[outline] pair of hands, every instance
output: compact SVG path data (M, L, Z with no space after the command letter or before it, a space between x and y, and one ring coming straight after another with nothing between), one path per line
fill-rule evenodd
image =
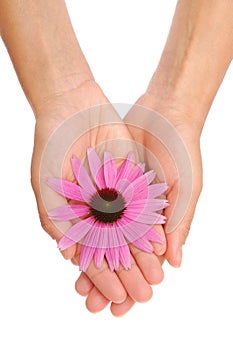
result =
M152 155L152 159L156 159L169 186L167 196L170 206L164 211L168 221L177 221L172 227L155 227L165 238L164 245L154 244L154 254L149 254L130 246L132 263L132 268L126 272L123 268L113 274L109 269L105 261L99 270L91 263L86 273L81 273L76 283L76 289L78 293L86 297L86 306L92 313L104 309L111 301L111 312L116 316L121 316L129 310L135 302L144 302L150 299L152 295L151 285L160 283L163 278L162 265L165 259L173 266L180 267L182 256L182 246L185 242L192 220L195 208L201 189L201 161L199 144L200 133L182 112L173 108L169 108L169 104L159 101L151 94L147 93L139 98L126 117L126 124L120 122L116 125L101 125L101 115L98 115L100 127L91 128L93 122L92 117L82 122L90 127L91 131L79 138L71 147L70 154L75 154L81 159L85 154L85 150L89 147L93 147L103 144L109 140L126 140L130 141L129 145L133 147L135 141ZM40 169L43 151L48 143L50 137L61 124L71 116L97 105L103 105L109 103L99 86L93 81L87 81L75 89L65 91L61 96L51 96L37 113L34 149L32 163L32 184L35 194L42 226L57 242L62 237L62 232L48 218L47 211L44 205L40 185ZM153 111L157 111L164 115L168 123L182 140L190 161L190 170L187 175L184 165L181 171L177 171L176 157L179 152L176 138L169 137L169 147L173 154L169 154L163 142L149 132L153 125L143 125L149 122L146 116L139 118L144 127L136 127L133 122L139 111L137 106L143 106L142 115ZM80 246L76 245L62 252L64 257L71 260L74 264L78 266ZM177 199L182 192L191 192L182 215L178 212L176 206ZM68 160L64 162L63 177L72 180L72 171ZM148 158L144 160L157 172L156 164ZM187 181L187 176L192 178L191 182ZM112 114L116 113L112 107ZM124 151L126 155L130 149ZM71 158L68 153L67 160ZM80 124L80 129L84 126ZM51 171L51 176L55 175Z

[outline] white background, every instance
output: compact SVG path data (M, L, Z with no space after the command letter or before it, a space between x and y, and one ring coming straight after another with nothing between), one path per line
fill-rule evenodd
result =
M1 42L0 47L0 158L1 162L0 185L1 224L0 283L0 348L5 350L12 349L79 349L144 349L149 348L165 350L208 349L214 348L228 350L233 349L232 328L233 323L232 238L232 152L233 144L231 120L233 116L232 94L233 86L233 67L231 66L217 95L211 110L202 135L202 149L204 169L204 187L185 249L182 267L178 271L165 264L165 281L154 289L153 299L146 304L136 306L123 318L115 319L108 309L99 314L93 315L86 310L84 299L76 294L73 286L79 272L77 268L62 259L54 243L42 230L39 223L35 201L30 185L30 161L33 142L34 117L18 82L5 48ZM143 1L71 0L67 3L77 35L97 81L112 102L133 103L145 89L159 59L175 8L175 1Z

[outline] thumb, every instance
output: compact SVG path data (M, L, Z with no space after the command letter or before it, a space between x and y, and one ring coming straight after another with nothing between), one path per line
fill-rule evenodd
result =
M32 186L36 199L38 210L41 225L45 232L46 232L50 235L52 239L56 240L56 242L58 242L64 234L65 231L72 225L67 222L60 222L55 224L48 216L48 212L43 202L40 189L37 182L34 182L33 177L32 175ZM76 250L76 245L75 245L68 248L63 251L61 251L61 253L65 259L71 259L75 256ZM51 196L51 200L53 204L53 206L55 202L57 207L65 204L63 199L58 197L60 196L53 192ZM51 191L52 192L52 190L48 188L47 191Z
M56 240L58 242L70 226L71 226L71 222L54 222L48 217L48 212L56 207L62 206L67 204L66 200L61 196L50 188L47 183L48 178L52 177L58 174L55 168L51 172L50 170L51 166L49 166L52 162L48 162L48 165L42 164L41 159L41 152L39 148L37 143L35 143L33 152L31 168L31 183L35 196L40 220L42 228L50 235L52 239ZM75 245L61 252L65 259L71 259L75 255L76 249L76 245Z
M198 182L193 189L191 199L185 215L180 222L174 229L170 231L170 228L165 226L165 230L167 241L167 249L165 255L165 257L169 263L171 265L175 267L180 267L182 260L182 247L185 243L188 236L194 215L198 199L201 192L202 187L201 182ZM169 196L170 198L169 202L173 204L172 198L176 190L174 188ZM169 208L165 214L169 219L170 214L169 212L173 208ZM169 220L168 222L169 225Z
M53 240L54 239L58 243L59 241L70 226L67 225L67 223L59 223L61 222L55 224L50 218L49 220L48 214L44 207L40 197L36 191L34 191L37 203L38 211L41 224L41 225L45 232L47 232ZM75 256L76 250L76 245L74 245L62 251L60 251L62 255L65 259L71 259Z

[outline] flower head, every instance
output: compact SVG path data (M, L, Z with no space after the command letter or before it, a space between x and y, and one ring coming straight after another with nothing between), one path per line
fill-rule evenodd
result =
M167 207L167 199L156 198L166 191L168 186L164 183L151 184L155 177L154 170L144 172L145 165L141 163L134 165L133 160L133 152L129 154L118 169L111 153L105 151L103 164L94 149L89 148L87 154L91 177L77 157L71 159L72 168L77 184L62 179L50 178L47 183L52 189L66 198L71 199L74 204L69 204L52 210L48 216L53 220L59 220L63 221L76 219L76 223L68 230L58 243L59 250L63 250L77 243L81 243L80 264L80 269L85 272L93 258L96 265L99 269L105 256L111 270L118 270L120 262L126 270L131 268L129 242L145 252L153 252L153 247L150 241L163 243L163 239L152 225L165 223L165 217L157 212Z

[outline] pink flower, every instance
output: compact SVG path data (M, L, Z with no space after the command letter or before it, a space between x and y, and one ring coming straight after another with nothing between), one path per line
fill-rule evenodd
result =
M132 159L134 154L130 153L118 169L110 152L104 152L104 164L102 164L96 152L92 149L88 149L87 156L92 180L78 158L74 157L70 160L77 184L64 180L54 178L48 179L48 185L55 191L75 203L56 208L49 213L49 217L53 220L59 220L63 221L76 219L75 223L65 234L58 243L59 250L63 250L79 242L82 246L80 256L80 270L86 271L93 258L96 266L99 269L105 256L111 270L118 270L120 262L126 270L131 267L129 243L146 252L153 252L153 247L150 241L163 243L163 239L160 235L151 225L156 224L161 224L165 223L165 217L155 211L160 211L168 205L167 200L156 198L166 191L168 187L165 183L151 184L155 177L153 170L144 173L145 165L141 163L134 165Z

